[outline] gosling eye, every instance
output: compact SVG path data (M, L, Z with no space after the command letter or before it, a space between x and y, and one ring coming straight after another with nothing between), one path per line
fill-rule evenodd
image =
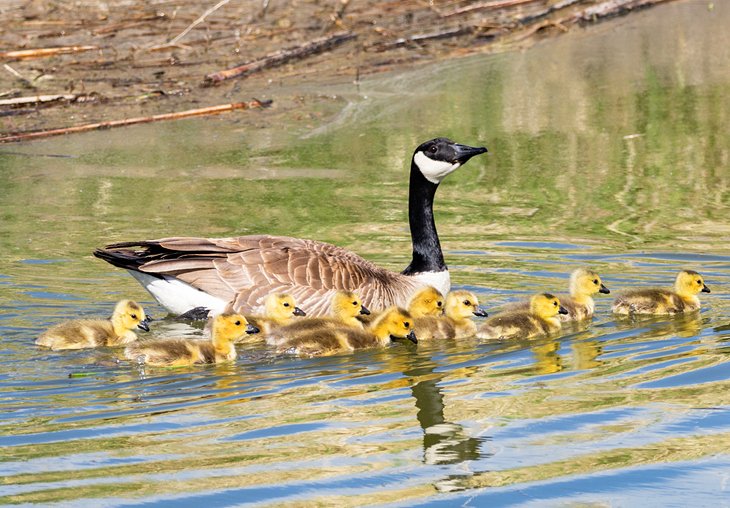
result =
M410 323L408 321L404 321L406 322L403 322L403 324L405 328L409 328L410 327Z
M599 284L599 281L596 279L594 279L593 282L596 286L597 285Z
M698 285L702 284L702 281L701 280L697 280L696 282Z
M130 314L130 317L133 319L137 319L137 315L135 314Z
M553 303L555 307L556 305L557 307L558 303L554 301Z
M466 306L470 306L472 305L470 301L468 300L464 300L463 303Z
M438 301L437 304L438 307L441 307L442 306L442 302L440 301Z
M353 301L352 304L353 306L357 306L358 304L358 302L357 301Z
M241 325L241 321L240 320L236 320L234 324L237 326L240 326Z
M287 302L284 302L283 305L284 307L288 307L291 305Z

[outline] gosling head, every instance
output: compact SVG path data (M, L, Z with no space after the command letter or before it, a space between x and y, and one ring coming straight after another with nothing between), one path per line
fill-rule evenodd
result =
M415 318L427 316L436 316L442 314L444 310L444 298L440 291L430 285L419 290L412 296L408 305L408 312Z
M530 312L535 315L541 318L546 319L554 318L559 314L568 314L568 311L560 305L559 299L553 295L548 293L541 293L532 297L530 301Z
M572 297L589 296L598 293L609 294L610 290L603 284L601 278L595 271L585 268L578 268L572 272L570 279L570 293Z
M698 272L691 270L683 270L678 275L675 282L675 291L682 296L695 296L701 292L710 293L710 289L705 285L703 277Z
M456 143L446 138L436 138L422 144L415 150L412 161L412 170L414 165L426 179L433 184L438 185L444 178L464 164L472 157L487 152L486 147L473 147Z
M397 307L392 307L385 311L379 318L373 328L379 330L381 335L392 340L407 339L414 343L418 343L413 327L414 321L410 313L404 309Z
M121 300L116 305L112 317L112 321L116 327L128 331L138 328L145 331L149 331L149 319L140 305L132 300Z
M250 334L257 333L261 330L247 322L245 317L240 314L233 312L227 312L213 317L212 331L212 335L216 340L226 342L234 342L245 334Z
M457 321L461 321L475 316L486 317L487 313L479 307L479 302L477 298L472 292L464 290L456 290L449 293L446 298L445 313L447 316Z
M286 293L272 293L267 296L265 300L265 308L266 316L272 319L285 322L289 320L294 316L304 316L307 314L296 306L296 302L292 296Z
M331 303L332 312L337 316L348 318L354 318L360 315L369 315L370 311L362 303L361 299L354 292L348 291L337 291L332 298Z

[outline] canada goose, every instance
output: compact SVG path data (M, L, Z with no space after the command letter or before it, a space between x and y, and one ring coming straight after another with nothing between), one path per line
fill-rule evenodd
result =
M277 351L281 353L290 353L302 356L314 356L327 355L373 347L382 347L388 345L392 340L405 339L417 343L417 339L413 329L413 318L404 308L392 307L385 311L372 323L364 330L359 330L353 327L344 325L336 326L327 325L316 329L311 329L296 333L277 342Z
M173 367L197 364L216 363L234 360L236 356L236 352L233 342L245 334L258 333L258 329L247 322L244 316L234 313L223 313L212 318L211 340L179 339L161 339L134 343L125 348L124 354L127 359L153 366L168 366Z
M137 336L132 330L136 328L149 331L148 318L140 305L130 300L122 300L117 303L110 320L93 319L73 320L55 325L40 335L35 343L55 350L78 349L105 346L120 346L137 340Z
M700 302L697 296L700 292L710 293L710 289L705 284L702 276L694 270L683 270L677 275L674 286L674 291L665 289L655 288L632 290L619 294L612 305L612 312L619 314L652 314L656 315L669 314L674 314L699 310Z
M260 330L263 335L268 335L275 329L290 324L296 316L306 316L305 312L297 306L293 297L286 293L272 293L264 298L264 306L265 310L263 316L245 316L248 322ZM231 308L227 308L227 312L233 312Z
M542 293L533 296L530 301L530 307L528 311L520 310L498 314L488 319L479 327L476 336L481 339L497 339L502 340L514 338L528 338L558 332L562 326L558 315L567 313L566 309L561 306L558 298L548 293Z
M361 330L363 329L363 324L357 317L370 315L370 311L363 305L360 299L354 292L348 291L337 291L331 299L331 308L330 316L326 317L313 317L298 319L286 325L279 327L272 331L273 335L279 338L285 338L309 330L314 330L329 326L335 327L348 326Z
M444 316L435 316L431 315L415 318L415 330L418 337L422 339L458 339L476 336L477 326L472 320L472 316L486 317L487 313L479 307L478 299L472 292L464 290L458 290L447 293Z
M577 268L571 273L569 285L569 295L557 295L562 306L567 310L567 314L559 314L560 320L564 322L573 321L579 321L592 318L595 308L595 303L592 297L595 293L609 294L610 290L603 284L600 276L594 271L587 268ZM504 311L528 310L530 306L529 300L512 304L505 307Z
M409 195L409 219L413 248L412 261L401 274L381 268L346 249L318 241L277 236L257 235L226 238L205 238L177 237L154 240L116 243L95 250L94 255L128 271L152 294L159 303L173 313L180 314L200 305L220 313L231 300L234 310L245 313L260 313L264 297L269 293L284 291L292 295L312 317L326 314L331 296L337 290L356 291L369 309L378 310L395 305L404 306L416 289L429 283L445 294L450 288L450 277L443 256L433 216L433 202L436 191L442 180L474 156L487 152L486 148L461 145L444 138L435 138L417 147L411 160Z

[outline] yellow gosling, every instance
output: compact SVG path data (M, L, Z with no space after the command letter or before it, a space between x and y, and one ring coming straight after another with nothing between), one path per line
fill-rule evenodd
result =
M610 290L603 284L600 276L594 271L587 268L578 268L571 273L569 285L569 295L557 295L561 304L569 313L559 315L560 320L564 322L592 319L595 309L595 303L593 297L596 293L609 294ZM530 305L530 301L522 301L506 306L504 310L507 311L528 310Z
M564 314L568 311L562 307L558 298L548 293L542 293L531 297L529 310L519 310L498 314L486 320L479 328L476 335L481 339L504 340L516 338L529 338L541 335L551 334L557 332L561 329L559 314Z
M179 339L160 339L132 344L125 348L124 354L127 359L153 366L166 366L170 367L187 366L197 364L205 364L220 363L235 360L236 356L234 342L242 336L246 334L258 333L258 329L247 322L245 317L236 313L225 313L212 318L211 335L211 340Z
M697 272L692 270L684 270L679 272L675 281L674 290L655 288L632 290L619 294L613 304L612 309L613 313L629 315L633 314L668 315L700 310L700 302L697 295L701 292L710 293L710 289L705 285L703 277Z
M417 339L413 329L413 318L406 310L396 307L391 307L378 316L365 330L359 330L353 327L345 326L324 326L317 329L313 329L294 334L279 342L277 351L281 353L289 353L304 356L322 356L374 347L383 347L389 344L392 340L407 339L415 343Z
M438 316L443 314L444 310L444 295L438 290L431 286L426 286L417 291L410 299L407 308L413 319L426 316ZM378 313L367 316L360 316L358 319L366 325L374 320L380 313Z
M479 307L479 300L472 292L464 290L457 290L449 293L446 298L445 316L436 316L430 315L415 318L415 330L418 337L422 339L458 339L476 336L477 328L471 317L475 316L486 317L487 313Z
M286 325L277 328L272 332L270 342L276 343L277 340L282 340L294 334L298 334L310 330L315 330L330 326L334 327L347 326L361 330L365 327L358 317L367 316L371 313L362 303L361 299L354 292L348 291L337 291L333 296L330 303L330 317L317 317L297 319Z
M137 336L133 330L138 328L149 332L148 319L140 305L130 300L121 300L116 305L111 318L107 320L95 319L74 320L55 325L38 337L35 344L57 350L63 350L89 348L104 346L121 346L137 340Z
M258 328L263 335L267 335L277 328L292 323L296 316L306 316L305 312L297 306L293 297L286 293L271 293L264 299L265 309L263 316L246 316L249 323Z

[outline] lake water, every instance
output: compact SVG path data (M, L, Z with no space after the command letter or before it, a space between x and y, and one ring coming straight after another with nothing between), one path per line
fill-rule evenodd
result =
M0 503L72 506L222 506L248 504L287 506L677 506L730 506L730 135L730 3L676 2L572 33L524 51L456 60L407 73L305 91L284 87L271 90L274 100L303 100L300 114L288 116L270 110L95 133L2 148L2 152L73 155L63 158L0 154L0 341ZM703 274L713 294L702 295L703 311L689 316L630 321L610 315L611 296L599 295L592 324L566 329L556 338L495 344L472 340L425 343L316 359L283 358L258 347L241 347L236 364L184 369L143 369L119 360L115 350L48 352L32 345L39 332L62 319L108 315L119 297L137 298L156 318L166 314L130 276L90 256L93 248L111 242L178 235L223 236L264 232L314 238L345 246L386 267L402 269L411 256L406 214L408 161L415 145L438 134L489 147L490 153L475 159L444 181L436 197L436 219L454 285L474 290L487 310L539 291L565 291L570 270L586 264L597 270L613 293L626 288L670 285L678 269L693 268ZM201 336L202 330L166 320L153 322L152 336Z

